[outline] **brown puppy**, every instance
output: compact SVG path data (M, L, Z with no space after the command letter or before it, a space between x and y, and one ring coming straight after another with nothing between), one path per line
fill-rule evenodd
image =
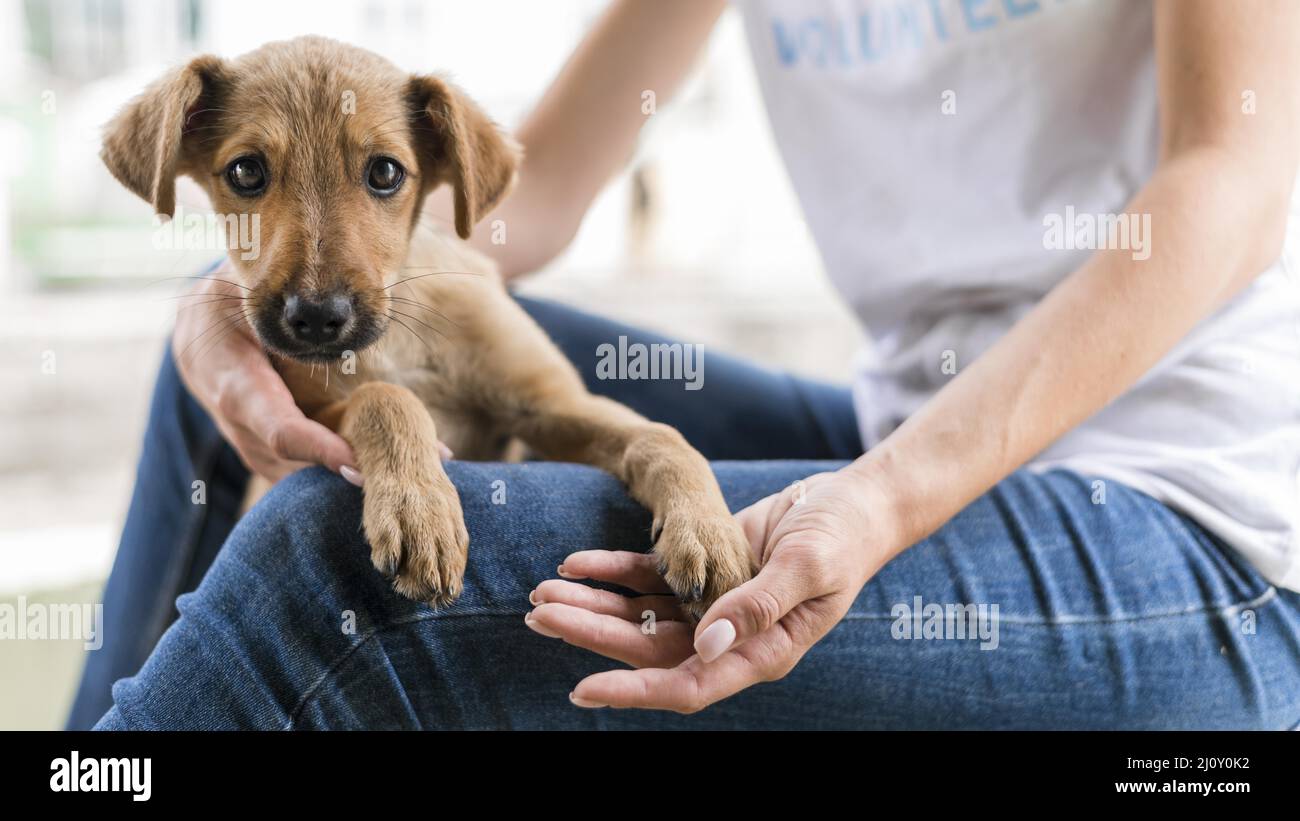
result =
M415 229L423 200L439 184L453 187L456 231L462 239L504 197L514 178L518 151L477 106L436 76L409 76L373 53L313 36L269 45L233 61L203 56L154 83L109 124L101 157L118 180L169 217L174 211L174 179L187 174L205 188L217 214L258 216L262 250L253 260L236 251L229 255L245 293L240 308L305 413L336 430L351 444L365 478L363 523L376 568L394 578L395 590L411 598L445 606L459 595L469 542L457 493L443 470L435 445L439 438L465 459L498 460L518 440L545 458L590 463L616 474L654 515L652 536L665 578L692 615L699 616L718 596L749 579L755 569L746 537L729 512L707 463L673 428L649 422L624 406L588 393L575 369L505 291L490 261L456 238ZM349 363L327 382L313 366Z

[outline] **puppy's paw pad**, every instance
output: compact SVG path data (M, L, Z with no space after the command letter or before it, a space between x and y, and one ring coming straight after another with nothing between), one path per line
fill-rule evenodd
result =
M660 573L679 599L683 610L696 619L702 616L718 598L751 578L755 570L750 545L739 525L731 515L706 514L700 515L679 514L667 516L662 522L656 521L653 532L658 534L653 551L659 560Z

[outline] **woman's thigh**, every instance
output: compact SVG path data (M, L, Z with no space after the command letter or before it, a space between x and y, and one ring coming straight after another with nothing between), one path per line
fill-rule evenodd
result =
M587 548L648 550L649 516L605 473L574 465L452 463L448 468L463 501L472 544L462 599L441 612L396 596L369 563L367 547L357 531L361 492L320 469L304 471L283 482L240 524L197 591L180 599L181 615L139 674L114 687L115 705L101 727L279 727L528 728L1285 727L1300 719L1300 623L1296 595L1274 590L1194 526L1142 494L1112 484L1098 505L1090 481L1068 473L1016 474L889 565L864 588L846 618L782 681L760 685L692 716L574 708L566 696L581 677L616 664L526 629L527 596L572 551ZM834 463L715 463L715 471L733 510ZM967 605L968 622L935 617L932 607Z
M87 653L82 678L69 716L68 729L89 729L110 706L110 689L114 681L136 672L176 616L175 597L196 587L237 520L248 473L208 416L183 386L169 350L165 351L154 390L132 497L110 577L103 593L103 646Z

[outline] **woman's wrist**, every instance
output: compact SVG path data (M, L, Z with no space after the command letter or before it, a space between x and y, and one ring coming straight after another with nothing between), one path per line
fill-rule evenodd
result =
M908 517L900 490L880 461L863 456L840 471L849 480L848 487L855 506L862 531L854 543L863 551L865 564L864 582L875 574L878 570L913 543L908 532Z

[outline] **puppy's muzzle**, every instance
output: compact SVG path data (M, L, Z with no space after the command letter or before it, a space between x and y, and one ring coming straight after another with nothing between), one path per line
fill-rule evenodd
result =
M259 300L261 305L256 314L253 323L264 346L272 352L305 362L328 362L348 351L360 351L376 341L384 332L386 325L374 307L359 299L352 289L340 288L323 291L291 290Z
M352 301L349 296L338 293L317 296L293 294L284 298L283 323L292 339L306 345L317 346L333 344L346 337L353 323L354 314Z

